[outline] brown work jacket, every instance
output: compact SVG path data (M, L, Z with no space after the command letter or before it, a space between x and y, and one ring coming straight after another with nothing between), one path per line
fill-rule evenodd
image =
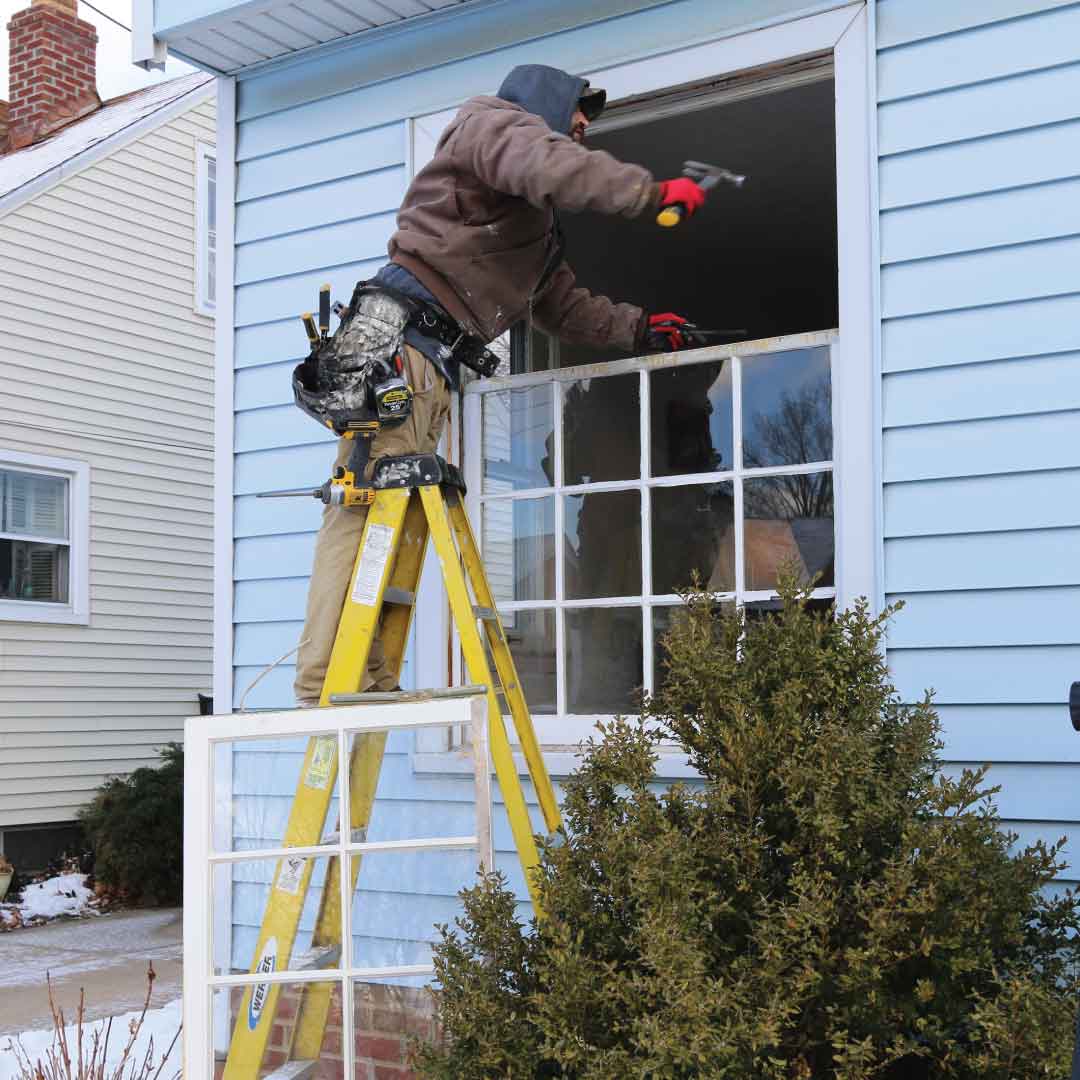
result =
M390 258L411 272L467 331L489 342L527 315L542 329L570 342L634 351L642 332L643 310L633 305L615 302L576 286L574 273L562 257L555 210L590 210L633 218L659 202L659 189L648 169L620 162L605 151L586 149L567 136L554 133L543 119L510 102L487 96L468 100L443 133L433 158L415 177L405 197L389 247Z

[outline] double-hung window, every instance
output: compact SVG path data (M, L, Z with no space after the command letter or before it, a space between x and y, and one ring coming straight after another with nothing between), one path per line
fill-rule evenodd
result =
M87 466L82 463L22 454L0 454L0 619L49 622L86 622L88 607L87 572L88 561Z

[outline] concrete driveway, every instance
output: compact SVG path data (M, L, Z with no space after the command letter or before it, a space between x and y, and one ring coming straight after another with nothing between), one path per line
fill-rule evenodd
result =
M45 973L51 976L56 999L69 1023L74 1022L81 988L85 989L87 1019L95 1019L139 1009L145 996L147 964L152 961L156 974L152 1004L155 1008L181 995L182 918L180 909L158 909L147 911L131 911L72 921L59 921L48 925L0 934L0 1036L51 1027Z

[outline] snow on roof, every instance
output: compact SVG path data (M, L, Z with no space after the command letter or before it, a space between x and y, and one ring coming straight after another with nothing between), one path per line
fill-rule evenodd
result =
M81 120L74 122L46 140L0 157L0 199L21 187L74 159L103 140L115 135L212 81L212 76L201 72L160 83L146 89L127 94L104 103L98 110Z

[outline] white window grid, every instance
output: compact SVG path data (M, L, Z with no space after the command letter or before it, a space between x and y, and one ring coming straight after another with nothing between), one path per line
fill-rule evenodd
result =
M352 907L355 887L350 872L340 873L342 954L337 966L235 974L215 974L215 956L229 951L232 905L214 897L214 867L293 857L337 858L342 869L348 868L354 856L383 852L476 850L478 867L493 868L492 797L486 694L480 687L467 687L452 695L414 703L346 705L315 710L286 710L261 713L232 713L188 718L185 725L184 842L184 1060L192 1064L203 1061L212 1076L214 1051L226 1051L233 1032L226 1013L215 1018L215 990L269 984L334 983L340 987L342 1007L342 1044L346 1076L352 1076L355 1064L354 991L357 981L434 975L432 963L375 967L352 964ZM290 738L336 737L338 762L348 762L351 736L449 727L454 725L469 732L476 798L476 831L474 835L363 842L353 840L349 825L350 779L348 768L338 768L335 786L338 811L336 838L316 845L231 850L231 822L227 792L231 791L230 777L220 773L231 766L230 748L240 742ZM228 1038L213 1046L225 1031Z
M68 548L68 598L67 603L21 599L0 599L0 621L18 621L50 623L85 624L89 619L89 487L90 469L88 463L13 451L1 451L0 468L13 472L41 475L63 480L66 485L66 537L44 536L28 532L0 531L0 539L42 543Z
M834 519L839 515L835 459L791 465L750 468L743 466L742 365L757 356L825 347L830 351L830 375L835 389L837 377L835 350L839 331L829 330L758 341L473 381L465 385L465 407L467 506L483 554L485 505L554 497L555 596L547 600L499 600L499 612L553 611L555 616L556 712L538 718L552 740L573 742L580 736L580 725L608 718L610 714L590 715L568 712L567 667L565 660L567 612L593 608L640 608L642 621L643 688L651 694L655 689L653 612L658 608L670 608L682 602L676 593L655 594L652 590L651 490L662 487L697 486L727 481L734 485L735 589L715 595L738 606L777 598L776 590L747 590L745 579L745 521L743 515L743 480L828 473L833 473ZM657 477L651 476L651 372L715 362L731 363L733 460L731 469ZM623 491L639 492L641 521L642 594L578 599L566 599L564 531L566 514L564 496ZM639 377L639 475L635 479L576 484L564 483L564 402L567 386L580 381L635 374ZM553 400L553 485L504 492L485 492L483 481L483 399L485 395L551 384ZM814 588L813 598L836 599L835 586ZM835 448L838 396L834 391L832 418Z

